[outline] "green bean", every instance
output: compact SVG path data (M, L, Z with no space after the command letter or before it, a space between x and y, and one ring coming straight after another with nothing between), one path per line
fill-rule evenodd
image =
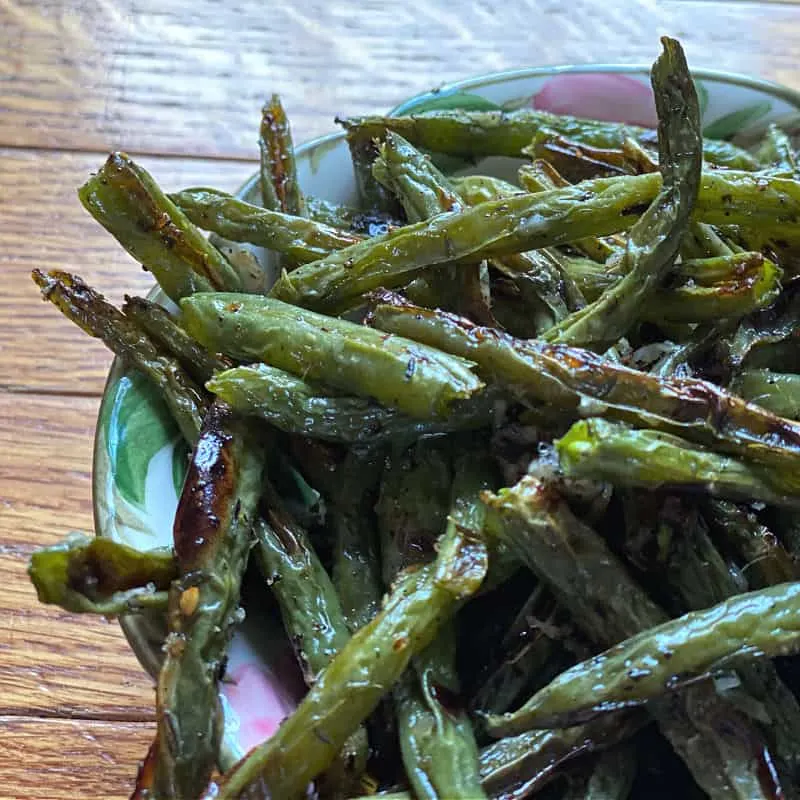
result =
M511 800L520 800L536 792L559 774L559 769L577 757L603 751L627 739L644 725L646 718L640 711L612 713L596 718L583 725L563 729L530 731L515 737L501 739L483 749L480 754L481 772L484 787L490 796Z
M638 174L640 170L630 162L621 148L603 148L582 144L563 136L551 129L544 127L537 131L529 145L523 149L522 153L533 160L540 159L552 164L570 183L594 177L609 177L615 175Z
M486 258L577 241L588 236L601 236L629 229L661 189L661 175L653 174L598 179L552 191L511 196L419 222L329 254L282 276L272 288L273 297L317 309L338 308L379 287L395 288L424 268L457 261L467 263ZM800 215L800 183L793 180L722 170L703 173L694 218L716 224L745 222L760 227L766 237L772 236L796 244L790 223Z
M681 248L681 255L684 260L695 258L699 259L731 256L738 252L741 248L736 247L721 237L711 225L694 221L691 221L684 236Z
M242 295L209 293L186 298L182 304L185 325L189 333L209 349L220 351L240 360L263 360L274 366L361 396L374 397L378 402L424 420L443 415L459 401L474 394L484 385L472 374L470 363L400 337L389 336L353 323L308 312L270 298Z
M452 411L446 419L427 421L415 419L364 398L341 395L332 390L312 384L283 371L263 364L233 368L216 374L206 385L209 390L229 404L239 413L260 418L288 433L299 434L326 441L354 444L375 443L390 440L413 440L423 435L483 427L491 424L494 408L491 397L482 395Z
M538 159L529 164L523 164L520 168L518 174L520 183L528 192L544 192L566 187L571 184L549 163ZM603 265L618 251L606 240L600 237L590 236L570 243L572 247L591 259Z
M484 497L489 506L487 530L507 543L541 579L552 588L556 597L571 613L576 623L591 640L607 647L667 621L666 615L630 577L621 563L597 534L573 515L563 501L540 481L529 474L513 487ZM713 798L759 798L768 796L752 763L751 748L755 741L769 758L767 746L749 722L726 704L708 684L701 683L676 694L671 698L651 701L650 708L662 731L689 768L700 786ZM701 724L705 736L698 735Z
M751 588L761 588L800 579L796 566L773 532L760 522L752 511L728 501L712 500L706 504L706 516L716 540L723 543L723 548L734 554L743 565L743 572Z
M729 282L733 283L741 274L750 272L753 268L761 265L765 257L759 253L745 252L724 257L686 259L674 265L671 282L677 286L692 282L703 287L709 287L719 283ZM589 299L594 300L620 280L620 275L613 269L587 258L572 258L567 261L567 269L578 285L582 293Z
M309 540L307 532L291 517L269 480L264 481L265 517L256 520L254 531L257 545L256 557L278 603L284 626L308 686L312 686L334 657L349 642L350 634L338 594ZM345 742L335 762L322 778L326 787L347 793L354 790L366 766L368 746L365 728L357 727Z
M418 222L441 213L461 210L465 205L464 200L446 176L434 166L430 159L397 134L389 132L379 147L379 155L372 167L373 175L384 187L393 192L403 207L409 222Z
M78 195L85 208L138 261L153 274L163 290L174 301L198 291L238 291L241 286L239 276L218 250L208 242L182 211L164 194L150 175L123 153L112 153L100 170L79 189Z
M780 295L782 270L760 253L745 252L730 256L691 260L675 265L674 278L687 281L667 288L657 288L643 300L639 313L643 319L658 323L707 322L744 316L756 310L770 306ZM588 259L568 259L567 269L587 299L600 299L609 289L620 287L622 279Z
M491 200L512 195L526 193L523 188L507 181L490 175L472 175L458 176L454 175L449 178L452 184L468 205L476 205Z
M330 493L328 511L334 542L332 578L340 598L346 621L352 633L366 625L378 613L382 592L380 566L377 550L377 522L373 508L375 501L373 490L381 473L379 459L382 454L357 454L351 449L335 472L336 489Z
M260 493L264 454L261 442L234 419L229 409L215 403L207 414L192 459L175 516L174 545L181 576L171 585L169 605L169 633L157 687L157 753L153 797L197 797L206 787L217 758L222 732L222 716L218 684L223 672L228 642L241 615L239 608L240 585L251 546L251 527Z
M31 275L42 291L43 297L51 302L66 316L91 336L101 339L110 350L144 375L159 388L169 410L186 440L192 444L196 441L207 406L207 402L189 376L175 359L161 354L137 324L123 314L79 278L66 272L52 271L47 274L35 269Z
M389 595L381 612L367 625L354 635L320 676L296 710L267 742L254 748L225 776L219 788L216 800L234 800L252 781L260 780L272 797L291 798L301 795L311 779L329 765L347 737L376 706L382 696L401 676L413 655L423 649L437 634L441 626L454 612L459 602L474 593L480 585L486 570L486 550L474 532L450 526L441 543L437 561L401 576Z
M734 379L731 388L745 399L781 416L791 419L800 419L800 374L775 372L765 369L754 369L741 371Z
M500 382L524 399L574 415L602 415L675 434L722 451L785 470L780 481L793 487L793 474L800 451L800 426L750 405L710 383L698 380L677 378L665 379L620 366L582 349L516 339L491 329L474 326L463 319L405 304L393 295L375 295L380 304L371 312L371 322L378 328L414 339L475 362L480 372L487 380Z
M213 374L231 368L231 363L221 356L208 352L182 328L177 320L162 306L139 297L126 297L122 310L124 314L135 322L156 344L160 348L175 357L194 380L201 384L210 379Z
M495 155L519 157L541 128L548 128L578 143L601 148L619 148L628 136L646 147L656 144L655 131L620 123L587 120L540 111L524 109L510 112L500 111L436 111L400 117L366 117L343 120L350 142L367 142L390 131L398 133L416 146L429 150L468 158ZM707 139L703 141L704 158L710 163L735 169L756 169L757 161L744 150L726 142Z
M389 132L380 148L380 155L373 165L373 175L398 198L410 222L414 222L464 208L466 204L453 185L433 164L430 159L399 136ZM436 305L456 312L483 324L496 324L489 305L488 272L480 263L458 267L434 270L429 277L429 282L439 299Z
M273 94L269 102L262 108L259 143L261 156L260 171L260 182L264 208L300 217L307 217L304 200L298 184L294 151L290 127L283 107L278 94Z
M403 227L393 232L344 249L302 267L279 279L271 293L277 298L320 309L336 307L380 286L394 288L424 268L455 261L474 262L481 259L573 241L587 235L609 233L630 227L635 210L654 195L658 182L658 176L642 176L622 179L635 182L622 187L608 179L535 195L517 195L480 204L458 212L442 215Z
M460 688L455 665L455 631L451 623L444 626L435 640L416 657L416 673L408 671L395 690L401 750L407 774L417 800L479 800L486 797L480 782L478 750L469 718L458 700Z
M624 277L592 303L569 316L544 335L545 340L603 351L627 334L630 328L639 318L643 305L660 283L675 259L697 197L702 162L699 108L694 87L682 49L678 43L665 37L662 41L665 49L653 66L651 77L659 121L658 131L662 188L649 207L631 228L619 269Z
M735 596L709 609L692 612L643 631L598 655L567 670L538 692L516 712L487 717L488 729L495 735L513 735L534 727L551 727L575 724L609 710L641 704L668 691L677 689L685 682L708 673L737 657L774 657L795 652L800 646L800 583L787 583Z
M637 770L637 755L635 747L630 744L623 744L612 748L599 755L588 774L574 786L570 786L562 800L627 800L632 789Z
M28 574L35 587L40 602L56 604L73 613L91 613L107 615L125 614L148 608L166 610L168 588L178 574L175 560L170 550L154 550L143 552L106 538L91 537L78 533L73 533L57 544L37 549L30 558Z
M800 507L793 476L786 475L781 469L754 464L693 445L677 436L652 430L632 430L624 425L596 418L576 422L556 444L561 466L568 475L609 481L618 486L651 488L668 487L702 490L715 497L748 502L755 500L791 508Z
M312 686L320 674L349 639L349 632L338 596L332 582L309 540L307 532L292 518L269 481L265 481L264 497L265 517L257 520L253 528L257 544L256 553L261 569L277 600L288 637L293 646L307 684Z
M375 508L381 545L384 584L389 587L397 574L408 567L429 561L434 554L434 546L445 527L450 506L453 476L448 449L440 438L420 440L404 453L388 456L380 484L380 493Z
M285 255L295 263L302 264L326 257L332 253L362 241L363 236L308 219L292 216L281 212L258 207L218 190L209 188L190 188L168 196L195 225L234 241L255 244ZM213 291L213 287L208 287L197 291Z

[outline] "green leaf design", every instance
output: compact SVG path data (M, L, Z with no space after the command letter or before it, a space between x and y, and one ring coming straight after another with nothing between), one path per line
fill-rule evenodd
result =
M499 110L500 106L478 95L470 93L452 91L454 92L432 92L412 99L399 107L395 112L396 117L431 111L456 109L466 111Z
M737 134L752 123L764 116L771 110L771 102L763 101L745 107L720 117L705 127L703 133L704 137L715 139L727 139Z
M115 485L121 496L131 504L141 509L145 507L145 487L149 462L159 450L179 438L178 429L164 403L151 383L139 373L133 371L121 377L112 390L112 402L106 403L102 420L109 463Z

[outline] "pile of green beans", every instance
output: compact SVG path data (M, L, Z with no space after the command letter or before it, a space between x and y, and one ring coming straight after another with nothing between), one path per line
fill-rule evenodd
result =
M751 151L702 137L696 91L679 43L667 37L651 72L658 131L531 111L448 111L343 120L359 189L359 203L349 208L306 194L299 183L289 121L277 95L264 106L260 129L260 203L250 203L209 187L167 193L127 155L115 152L78 192L84 206L155 278L178 312L134 296L118 309L74 274L33 271L43 296L158 389L192 453L175 517L173 548L148 552L78 534L32 555L29 572L40 599L74 613L163 615L167 634L156 696L157 731L131 797L141 800L294 800L313 790L320 799L517 800L528 797L607 800L705 796L717 800L800 800L800 298L800 191L793 140L773 125ZM244 580L250 605L271 595L308 692L275 733L234 764L219 763L224 714L217 696L231 638L240 619ZM247 293L233 242L268 248L283 268L268 293ZM480 173L480 159L500 155L521 160L516 184ZM443 173L437 154L478 163L470 175Z

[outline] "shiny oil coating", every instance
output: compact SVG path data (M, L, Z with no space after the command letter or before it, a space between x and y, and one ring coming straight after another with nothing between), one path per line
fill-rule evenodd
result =
M182 574L187 574L209 563L222 545L226 529L234 516L233 499L235 495L237 474L241 466L237 463L240 446L229 429L230 413L220 403L212 406L205 418L202 433L195 446L174 520L173 529L174 546Z

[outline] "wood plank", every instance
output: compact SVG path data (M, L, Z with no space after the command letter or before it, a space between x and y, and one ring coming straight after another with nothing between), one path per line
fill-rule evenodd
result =
M389 108L406 97L448 81L482 73L537 64L651 62L658 50L658 36L665 32L682 38L692 65L756 74L800 88L797 60L798 6L758 3L727 4L722 14L719 3L573 0L525 0L513 3L437 2L418 0L397 4L368 0L356 6L319 0L276 0L267 6L259 0L227 4L211 0L160 2L156 0L111 0L101 3L64 3L59 0L1 0L0 13L0 145L103 150L120 147L134 151L253 158L259 107L271 91L282 93L299 140L331 130L335 113L358 113Z
M4 289L0 296L0 353L5 367L0 373L0 388L22 391L101 393L111 357L102 344L93 340L57 312L49 303L43 303L28 274L34 268L75 271L117 303L125 293L145 293L154 281L81 206L74 191L103 160L102 155L0 149L0 271L4 277ZM140 160L168 191L191 185L212 185L233 191L256 169L255 165L211 160L145 158Z
M23 398L0 392L0 490L0 713L53 715L123 719L150 719L153 715L153 684L136 660L117 623L86 616L71 615L55 607L40 605L25 572L28 556L35 547L53 543L72 529L92 530L90 475L93 432L98 403L96 398L37 396Z
M39 800L73 800L78 797L90 800L124 800L132 790L138 762L142 759L153 735L153 723L114 723L90 720L58 720L10 717L0 717L0 760L3 764L3 779L0 783L0 800L19 800L24 797Z

